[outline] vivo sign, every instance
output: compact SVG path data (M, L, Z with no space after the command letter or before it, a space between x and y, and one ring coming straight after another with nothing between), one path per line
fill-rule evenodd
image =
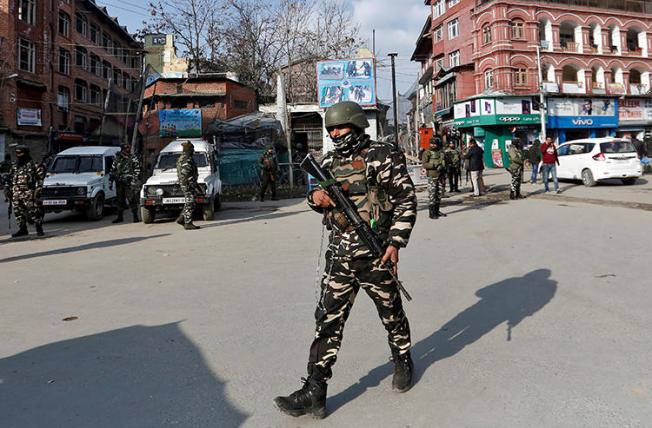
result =
M572 122L574 125L579 126L590 126L594 123L592 119L573 119Z

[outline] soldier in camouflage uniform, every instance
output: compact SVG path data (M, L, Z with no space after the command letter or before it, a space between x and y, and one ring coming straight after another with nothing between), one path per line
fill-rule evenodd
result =
M194 160L194 145L188 141L182 144L183 151L176 164L179 183L185 199L184 206L181 215L177 218L177 223L183 225L185 230L192 230L199 229L199 226L194 225L192 221L195 208L195 199L200 193L197 181L198 177L198 172L196 164Z
M448 177L449 185L449 191L452 192L460 193L459 186L459 179L461 167L461 159L460 152L456 148L454 143L450 143L447 149L445 149L444 154L446 166L446 172Z
M392 144L372 141L364 131L369 125L362 107L353 102L340 102L326 111L325 124L335 148L322 159L322 167L330 172L357 207L361 217L368 222L386 248L385 256L376 260L354 230L348 225L327 192L316 188L308 196L308 206L324 216L325 225L330 229L329 245L326 254L326 264L321 286L321 296L315 313L316 323L315 337L310 348L308 363L308 376L302 388L288 396L275 398L275 403L280 410L292 416L311 414L319 418L324 417L327 385L341 345L344 326L357 294L362 287L373 301L388 334L388 341L395 367L392 387L402 393L411 387L413 366L410 354L410 329L399 292L391 273L383 267L384 262L390 260L397 266L399 249L406 246L416 219L416 199L414 187L407 171L404 157Z
M119 153L115 156L111 170L109 187L111 190L114 182L116 183L116 195L117 217L112 223L120 223L124 221L123 212L126 208L125 200L127 200L133 216L133 223L138 222L138 207L139 180L141 172L141 166L140 162L136 156L131 154L131 146L128 144L123 144Z
M272 200L278 200L276 196L276 184L278 176L278 163L274 153L274 149L272 145L268 145L265 152L259 160L261 182L260 201L263 201L268 187L272 188L271 189Z
M521 185L523 173L524 155L521 145L520 139L516 138L512 142L508 149L509 167L507 168L511 175L510 199L520 199L524 198L521 194Z
M38 198L42 190L45 175L45 171L41 165L33 161L28 148L23 145L18 145L15 150L17 161L12 165L10 170L5 179L5 195L11 202L14 211L16 222L19 228L17 232L11 235L13 238L28 235L27 222L34 224L38 236L44 236L42 225L43 219L42 212L37 203Z
M422 158L422 166L426 171L428 182L429 208L429 218L436 219L440 216L447 216L440 211L440 205L443 192L442 182L445 178L445 160L444 155L441 150L441 143L439 139L431 138L429 149L424 152Z

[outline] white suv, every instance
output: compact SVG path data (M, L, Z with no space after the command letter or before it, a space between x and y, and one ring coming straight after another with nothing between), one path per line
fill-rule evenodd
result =
M585 186L593 186L599 181L607 179L621 179L624 184L629 185L634 184L642 174L642 168L635 147L630 140L612 137L604 138L592 138L569 141L559 146L558 150L559 158L559 165L557 169L558 178L562 179L581 180Z

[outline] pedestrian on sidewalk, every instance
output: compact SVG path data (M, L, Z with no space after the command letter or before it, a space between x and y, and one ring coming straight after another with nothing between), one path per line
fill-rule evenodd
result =
M473 188L473 196L481 196L483 188L482 174L484 169L484 163L483 159L484 155L484 151L477 144L475 139L471 138L469 142L469 149L464 157L469 160L469 170L471 174L471 180Z
M343 187L365 221L375 220L373 229L386 248L383 258L375 258L355 230L341 222L344 217L326 191L315 188L307 197L309 207L324 216L324 221L330 231L329 246L326 252L326 266L321 285L321 296L315 312L316 328L308 359L308 377L301 388L288 396L278 396L273 401L282 412L295 417L307 414L322 419L326 414L327 381L332 377L332 369L342 342L343 330L358 291L362 288L373 301L388 335L388 340L395 368L392 387L396 392L405 392L411 387L413 367L409 323L402 305L401 296L390 271L383 267L385 261L392 261L396 270L399 249L407 246L416 218L417 201L414 187L407 170L404 155L391 144L372 141L364 131L369 125L365 113L357 103L348 101L338 103L328 109L325 115L325 125L335 149L327 153L321 163Z
M543 167L543 180L545 192L549 192L549 177L552 175L554 186L555 193L560 193L557 175L557 171L556 167L559 163L557 149L553 141L552 137L546 137L546 142L541 147Z
M523 197L520 192L521 184L523 173L524 158L525 158L521 145L520 138L514 138L511 145L508 148L509 167L507 168L511 175L510 196L511 200L524 198Z
M125 142L121 146L121 151L116 154L111 169L109 181L109 189L113 188L114 181L116 185L116 198L117 216L112 223L120 223L124 221L123 213L127 206L131 209L133 222L138 222L138 209L140 184L141 166L140 162L136 156L131 154L131 145Z
M271 198L273 201L278 200L276 194L278 174L278 170L279 168L273 145L271 144L267 146L265 151L259 160L261 182L260 201L264 201L265 195L269 186L271 189ZM292 167L291 163L289 167Z
M530 147L528 151L528 155L529 161L532 167L532 170L530 180L530 184L536 184L537 180L539 165L541 161L542 156L541 155L541 143L537 138Z
M441 139L433 137L430 141L429 149L424 152L422 159L422 166L426 171L428 182L429 210L429 218L436 219L440 216L446 216L440 209L441 200L444 193L443 183L445 182L445 171L446 167L445 156L441 149Z

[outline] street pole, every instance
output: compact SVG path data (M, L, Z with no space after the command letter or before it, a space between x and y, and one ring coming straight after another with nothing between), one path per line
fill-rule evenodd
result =
M540 135L540 142L544 143L546 139L546 132L545 111L545 107L544 88L542 74L541 62L540 53L540 46L538 43L536 46L537 64L538 72L539 94L540 103L539 107L540 113L541 130Z
M397 149L399 146L399 137L398 108L397 91L396 84L395 61L395 57L399 54L395 53L390 53L387 55L391 58L392 80L393 104L394 130L394 136L395 140L394 143Z
M99 134L99 145L102 146L103 140L103 134L107 111L108 110L111 93L112 77L108 77L108 83L107 92L104 103L102 112L100 129Z
M420 107L420 103L421 101L420 96L420 92L419 73L417 73L417 85L416 96L415 119L415 148L414 146L415 152L415 156L419 157L418 156L420 144L419 138L419 134L420 114L421 116Z
M141 52L142 69L140 81L140 92L138 106L135 113L135 117L134 128L132 132L131 147L132 154L135 150L136 140L138 132L138 128L142 111L143 102L145 87L147 76L147 65L144 59L144 52ZM128 117L125 119L128 120Z

